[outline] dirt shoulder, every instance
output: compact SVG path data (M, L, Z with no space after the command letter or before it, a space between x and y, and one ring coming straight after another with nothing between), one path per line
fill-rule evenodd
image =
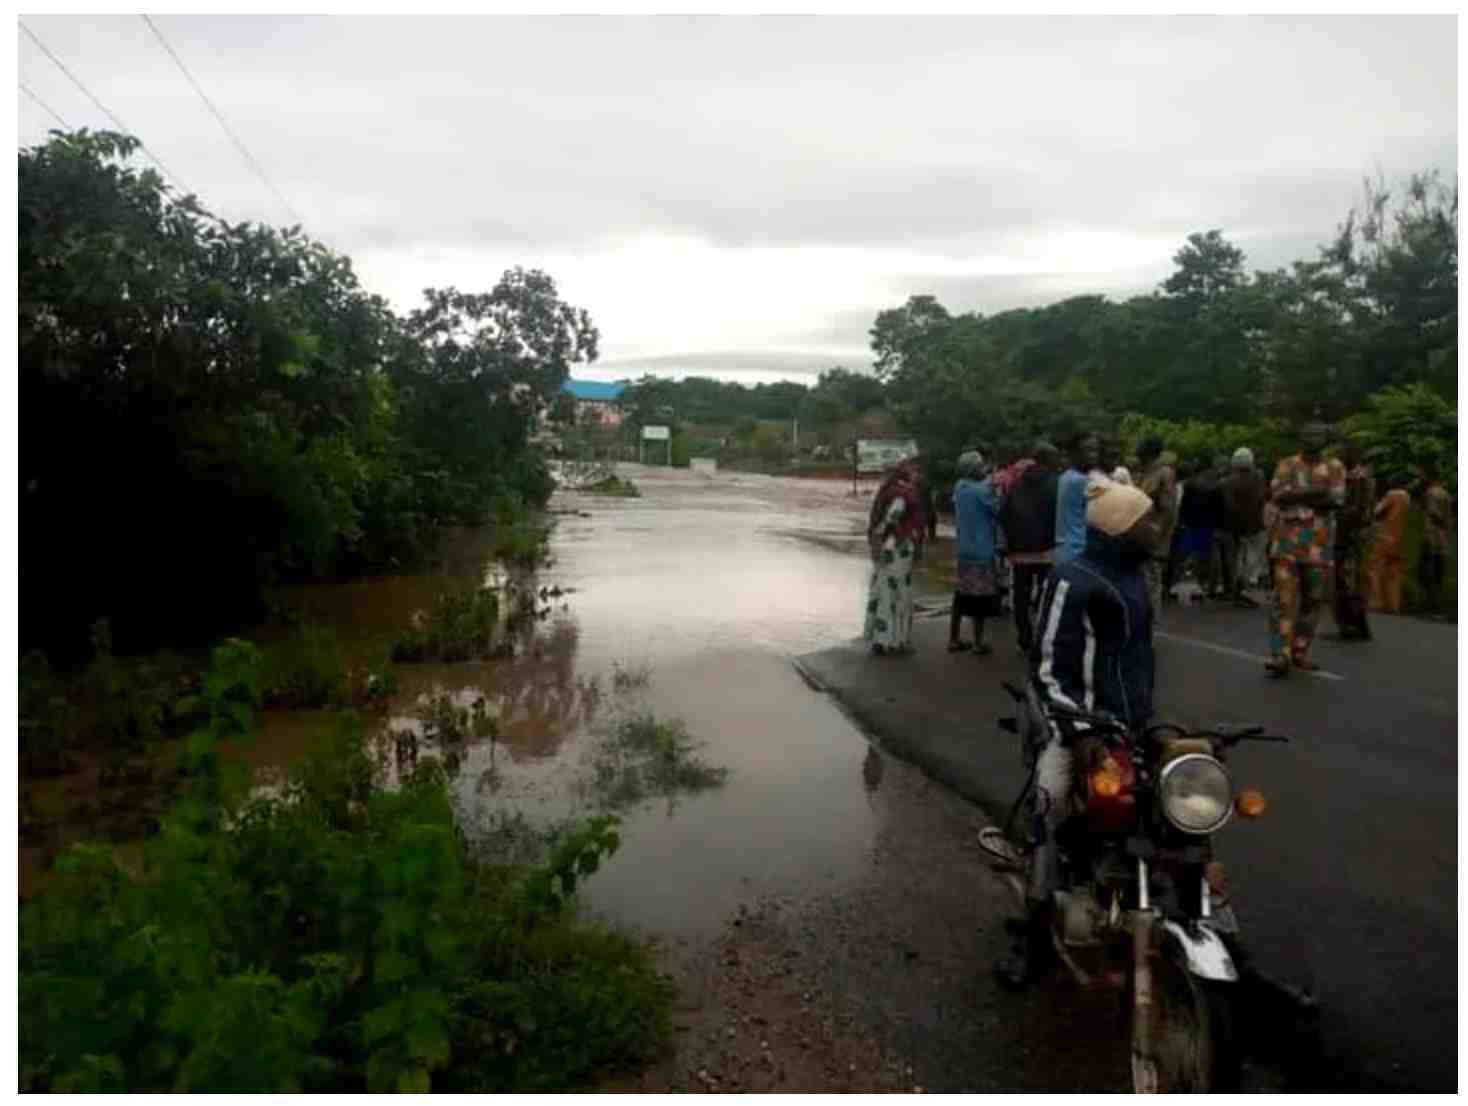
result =
M882 824L865 873L851 882L808 895L769 894L750 898L712 941L669 947L665 960L679 988L674 1049L667 1059L640 1075L617 1080L606 1089L632 1091L845 1092L850 1091L1123 1090L1128 1076L1116 995L1088 994L1062 983L1015 997L994 984L988 968L1007 944L1002 925L1014 901L976 846L977 832L987 822L982 813L911 766L874 750L865 763L864 778ZM1077 1024L1085 1026L1086 1047L1078 1048Z

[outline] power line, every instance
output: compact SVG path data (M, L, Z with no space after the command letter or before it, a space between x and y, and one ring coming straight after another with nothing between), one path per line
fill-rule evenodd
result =
M249 165L280 202L297 224L305 223L283 194L270 179L258 161L229 125L223 115L216 107L155 24L145 13L141 17L173 60Z
M65 66L61 61L30 29L21 19L18 23L24 32L47 57L113 122L121 132L134 138L138 141L140 149L155 163L165 176L181 191L187 194L192 193L175 174L170 173L158 157Z
M72 129L66 121L23 82L19 82L19 88L24 92L37 104L52 116L61 126L65 130L70 130Z

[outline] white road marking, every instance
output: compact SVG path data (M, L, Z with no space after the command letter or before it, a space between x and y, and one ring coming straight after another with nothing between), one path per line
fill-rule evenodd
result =
M1245 651L1164 631L1154 631L1154 637L1173 641L1241 659L1262 665L1269 658L1264 655L1255 654ZM1310 671L1297 670L1292 670L1302 675L1337 681L1342 681L1346 678L1341 675L1321 669Z

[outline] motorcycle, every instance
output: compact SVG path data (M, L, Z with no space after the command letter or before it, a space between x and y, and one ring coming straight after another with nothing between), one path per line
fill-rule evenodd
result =
M1251 820L1264 814L1266 800L1257 790L1236 790L1226 764L1228 752L1242 741L1286 742L1257 725L1221 725L1198 731L1163 722L1136 733L1107 713L1041 704L1033 685L1022 691L1007 682L1003 685L1019 706L1018 717L1001 720L1001 726L1019 736L1028 779L1003 829L992 827L981 835L981 844L1009 869L1011 885L1022 899L1045 833L1054 832L1055 890L1050 904L1051 944L1060 961L1084 987L1099 981L1122 989L1129 1023L1132 1083L1136 1093L1221 1090L1233 1086L1241 1069L1232 1011L1240 977L1237 924L1228 900L1222 867L1214 859L1210 838L1235 816ZM1071 809L1046 820L1036 783L1040 754L1057 726L1073 733Z

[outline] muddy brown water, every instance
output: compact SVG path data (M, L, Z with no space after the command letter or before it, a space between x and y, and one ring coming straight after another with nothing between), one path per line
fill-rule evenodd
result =
M619 924L662 935L707 936L741 898L764 889L839 882L859 871L879 827L861 777L866 740L827 697L810 692L788 658L857 636L867 571L862 534L871 490L839 482L624 466L644 495L636 500L557 492L549 564L523 583L551 590L518 636L515 657L473 663L396 665L399 692L386 710L365 717L375 735L418 728L417 711L432 696L448 693L463 707L482 697L498 721L498 740L470 745L454 785L462 817L474 824L510 809L548 820L586 809L578 788L598 723L615 706L614 679L618 669L648 676L623 704L684 721L706 761L728 768L727 783L708 792L649 802L623 813L622 848L584 889L583 908ZM505 579L491 558L494 535L470 531L454 535L434 570L297 589L281 594L281 603L335 629L352 667L375 667L393 638L442 591ZM40 829L22 844L21 896L31 893L56 849L72 841L105 835L127 846L167 804L169 767L177 752L166 746L155 752L154 780L112 789L97 784L102 758L84 759L80 774L27 783L24 794ZM269 710L257 741L233 754L247 760L267 788L330 726L329 712ZM251 636L261 642L285 631L264 626Z

